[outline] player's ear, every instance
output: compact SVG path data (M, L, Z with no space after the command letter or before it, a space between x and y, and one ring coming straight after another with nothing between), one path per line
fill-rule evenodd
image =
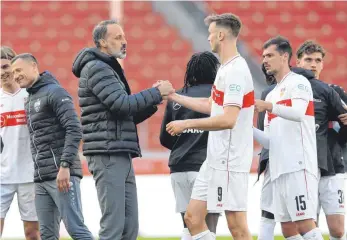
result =
M223 31L219 31L217 37L219 41L223 40L225 36L225 33Z
M296 62L296 64L299 68L300 66L300 59L297 59Z
M101 46L105 48L106 46L107 48L107 44L105 40L105 39L100 39L99 42Z

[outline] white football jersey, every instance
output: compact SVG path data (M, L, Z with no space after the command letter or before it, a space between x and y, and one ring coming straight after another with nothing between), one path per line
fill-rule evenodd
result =
M239 55L237 55L219 68L212 91L212 102L211 117L218 115L223 114L225 106L236 106L241 108L237 121L233 129L228 129L217 131L210 131L208 139L207 156L208 163L212 168L220 170L227 170L237 172L249 172L250 170L253 157L253 131L254 99L254 92L252 76L248 66L244 58Z
M21 89L13 94L5 92L2 88L0 91L0 112L1 124L0 133L3 144L3 148L1 149L0 160L1 166L0 170L1 174L0 179L1 184L12 184L33 182L34 176L34 164L32 158L30 147L30 139L24 107L25 102L28 95L25 89Z
M268 134L270 143L269 156L271 181L277 178L282 174L298 171L304 169L317 177L318 171L316 137L314 112L313 95L311 85L306 78L290 71L283 79L266 97L266 101L287 106L292 106L292 99L303 99L309 103L303 120L302 122L291 121L267 112L265 116L264 123L265 130Z

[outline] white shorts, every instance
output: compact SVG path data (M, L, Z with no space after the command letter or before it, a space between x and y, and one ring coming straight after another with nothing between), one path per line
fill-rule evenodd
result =
M205 161L201 168L197 178L195 182L191 198L196 200L205 201L207 202L207 210L210 212L235 211L247 211L248 191L248 183L249 173L241 173L237 172L225 171L215 169L208 166L207 161Z
M191 198L193 188L195 180L198 175L198 172L188 171L190 172L180 172L172 173L171 176L171 183L175 197L176 203L176 212L178 213L182 213L186 212L187 208L188 205Z
M300 170L300 171L284 174L278 178L273 181L273 190L274 210L275 222L287 222L291 221L295 222L300 220L311 219L317 219L318 193L318 179L313 175L304 170Z
M268 164L266 169L264 172L264 176L262 188L261 193L261 199L260 206L261 210L263 210L269 212L273 214L274 213L273 198L273 183L271 182L271 178L269 168L269 164Z
M344 215L345 213L344 202L344 174L338 174L334 176L325 176L320 178L319 183L319 194L318 215L322 206L325 215L331 215L335 214Z
M22 221L38 221L36 212L35 203L35 188L34 183L24 183L20 184L1 184L0 187L1 206L0 210L0 218L4 219L9 209L13 199L16 192L17 194L18 205Z

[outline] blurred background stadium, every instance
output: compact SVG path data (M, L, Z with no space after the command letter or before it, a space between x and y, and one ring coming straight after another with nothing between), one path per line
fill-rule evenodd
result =
M36 56L40 64L40 69L51 71L74 97L76 109L79 113L77 91L78 81L71 72L72 63L77 53L84 47L93 47L92 29L99 21L112 18L120 20L124 28L128 44L127 57L122 63L133 93L151 87L154 82L160 79L170 80L176 89L182 87L186 63L192 53L210 49L207 39L207 28L202 20L210 13L234 12L242 19L243 27L239 41L239 52L246 58L253 74L257 98L266 85L260 69L262 45L269 38L280 34L288 38L291 42L294 50L307 39L317 40L327 50L322 78L325 82L337 84L347 89L347 2L340 1L214 1L43 1L1 1L1 45L11 46L17 53L30 52ZM169 152L159 144L159 131L165 106L160 106L159 110L152 118L139 125L140 142L144 158L134 160L139 192L140 218L140 233L144 236L179 236L181 229L180 217L174 213L173 197L168 176L167 160ZM85 178L82 184L83 204L87 225L97 234L100 215L93 181L90 177L82 154ZM256 235L259 216L259 183L254 187L255 177L250 187L250 210L251 231ZM22 236L20 219L13 204L5 226L4 237ZM259 146L255 145L254 157L252 171L256 170ZM220 227L223 236L226 225L222 222ZM62 236L67 234L62 227ZM296 65L293 58L292 65Z

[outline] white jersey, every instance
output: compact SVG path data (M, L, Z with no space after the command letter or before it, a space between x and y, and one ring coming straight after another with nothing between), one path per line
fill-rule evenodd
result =
M270 143L269 156L270 170L271 180L277 179L280 175L301 170L306 170L317 177L318 171L316 143L315 121L314 114L313 95L311 86L308 80L304 77L290 71L283 79L266 97L266 101L290 107L293 99L302 99L308 102L308 106L303 120L300 122L291 121L267 112L265 116L264 123L265 128L264 131L268 133Z
M253 157L253 131L254 99L254 91L252 77L248 66L244 58L238 55L220 67L217 74L212 91L212 102L211 117L218 115L223 114L225 106L236 106L241 108L237 121L233 129L228 129L217 131L209 131L207 153L207 160L210 167L220 170L227 170L237 172L249 172L250 170Z
M1 125L0 132L3 145L0 156L1 167L0 170L1 174L0 178L1 184L9 184L33 182L34 174L34 165L30 149L30 138L27 126L26 116L24 106L26 99L28 95L25 89L21 89L13 94L5 92L2 88L0 91L0 109Z

